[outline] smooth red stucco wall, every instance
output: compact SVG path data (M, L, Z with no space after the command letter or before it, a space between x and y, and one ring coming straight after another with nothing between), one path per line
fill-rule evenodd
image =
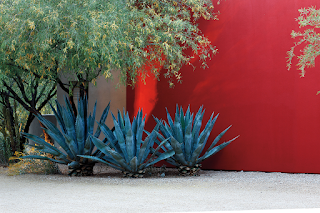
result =
M295 65L289 72L286 67L286 53L293 45L294 40L290 36L291 31L299 29L295 19L299 14L298 9L304 7L315 6L320 4L318 0L225 0L217 8L221 13L218 21L200 21L200 27L205 34L220 51L208 64L209 68L204 70L198 67L194 72L190 66L182 67L183 79L183 84L177 84L174 89L170 89L166 79L162 78L160 82L148 78L146 86L139 82L135 89L127 88L127 109L131 115L135 114L140 106L148 114L147 129L152 129L155 124L151 115L166 119L165 106L173 115L176 103L186 108L190 103L192 111L196 112L202 104L206 110L204 118L205 123L213 111L220 114L208 142L212 141L216 135L231 124L233 125L222 139L226 141L240 134L239 138L217 154L203 163L203 169L285 172L320 173L320 95L315 95L320 88L320 61L316 62L319 66L307 70L306 77L301 79Z

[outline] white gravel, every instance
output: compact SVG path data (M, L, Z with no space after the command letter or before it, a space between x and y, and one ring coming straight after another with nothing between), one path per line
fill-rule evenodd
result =
M307 209L320 208L320 174L298 174L251 172L217 171L201 171L200 176L192 177L181 177L173 170L168 170L165 177L155 176L137 179L122 178L121 173L110 169L95 167L96 175L91 177L69 177L65 175L37 175L31 174L16 176L7 176L4 168L0 169L0 212L99 212L193 212L218 211L278 209Z

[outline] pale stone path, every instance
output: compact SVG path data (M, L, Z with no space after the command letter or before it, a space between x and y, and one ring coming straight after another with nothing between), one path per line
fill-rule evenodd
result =
M320 175L314 174L295 174L251 172L205 171L201 171L201 176L195 177L180 177L173 174L167 174L164 178L156 176L139 179L122 178L120 174L113 171L90 177L69 177L65 175L35 175L5 176L3 167L0 171L0 213L15 212L118 212L194 212L217 211L273 209L305 209L320 208Z

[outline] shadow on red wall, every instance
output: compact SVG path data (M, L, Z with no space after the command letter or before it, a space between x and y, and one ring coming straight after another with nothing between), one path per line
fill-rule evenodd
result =
M160 118L166 119L165 106L173 115L176 104L182 105L185 110L190 103L192 111L196 112L202 104L206 110L204 118L205 123L213 111L220 114L208 142L212 141L214 137L231 124L233 125L222 139L226 141L240 134L240 138L233 142L223 150L203 163L203 169L259 171L270 171L316 173L320 173L320 157L320 97L315 94L320 88L320 71L316 69L309 69L305 78L300 78L294 67L291 71L287 71L286 64L286 53L293 44L290 34L292 30L299 30L295 18L299 15L298 8L313 6L317 4L317 0L243 0L239 1L223 1L218 8L221 13L218 21L200 21L200 27L205 34L220 51L208 64L209 68L205 70L198 68L194 71L188 66L182 67L183 83L176 85L174 89L170 89L166 79L161 78L159 82L152 79L147 79L147 84L138 83L135 89L127 88L127 109L132 116L140 106L148 114L147 129L151 130L155 124L150 114Z

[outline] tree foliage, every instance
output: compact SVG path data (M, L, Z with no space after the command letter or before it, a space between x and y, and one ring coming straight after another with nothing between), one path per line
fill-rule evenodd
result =
M134 85L138 76L144 78L150 74L141 68L146 65L150 66L153 75L158 78L162 67L166 70L165 75L172 86L174 80L181 81L181 67L186 64L191 64L191 59L198 56L203 67L207 67L206 60L216 53L216 50L198 27L196 22L199 18L210 19L216 19L218 14L214 12L214 7L211 0L63 0L0 0L0 68L3 73L9 73L13 70L27 74L32 74L40 78L52 79L58 81L62 74L67 74L77 78L81 82L94 81L98 75L102 74L107 78L112 77L111 70L118 70L120 74L120 81L125 84Z
M303 32L292 31L291 37L298 40L291 49L291 50L287 52L288 56L288 61L287 66L289 70L292 64L292 60L295 56L295 49L299 46L304 45L301 51L301 55L296 56L298 60L297 66L301 73L302 78L305 74L305 68L311 67L315 67L315 61L316 57L320 55L320 34L318 28L320 28L320 10L317 10L314 6L309 8L304 8L299 10L300 14L297 20L300 28L306 28Z

